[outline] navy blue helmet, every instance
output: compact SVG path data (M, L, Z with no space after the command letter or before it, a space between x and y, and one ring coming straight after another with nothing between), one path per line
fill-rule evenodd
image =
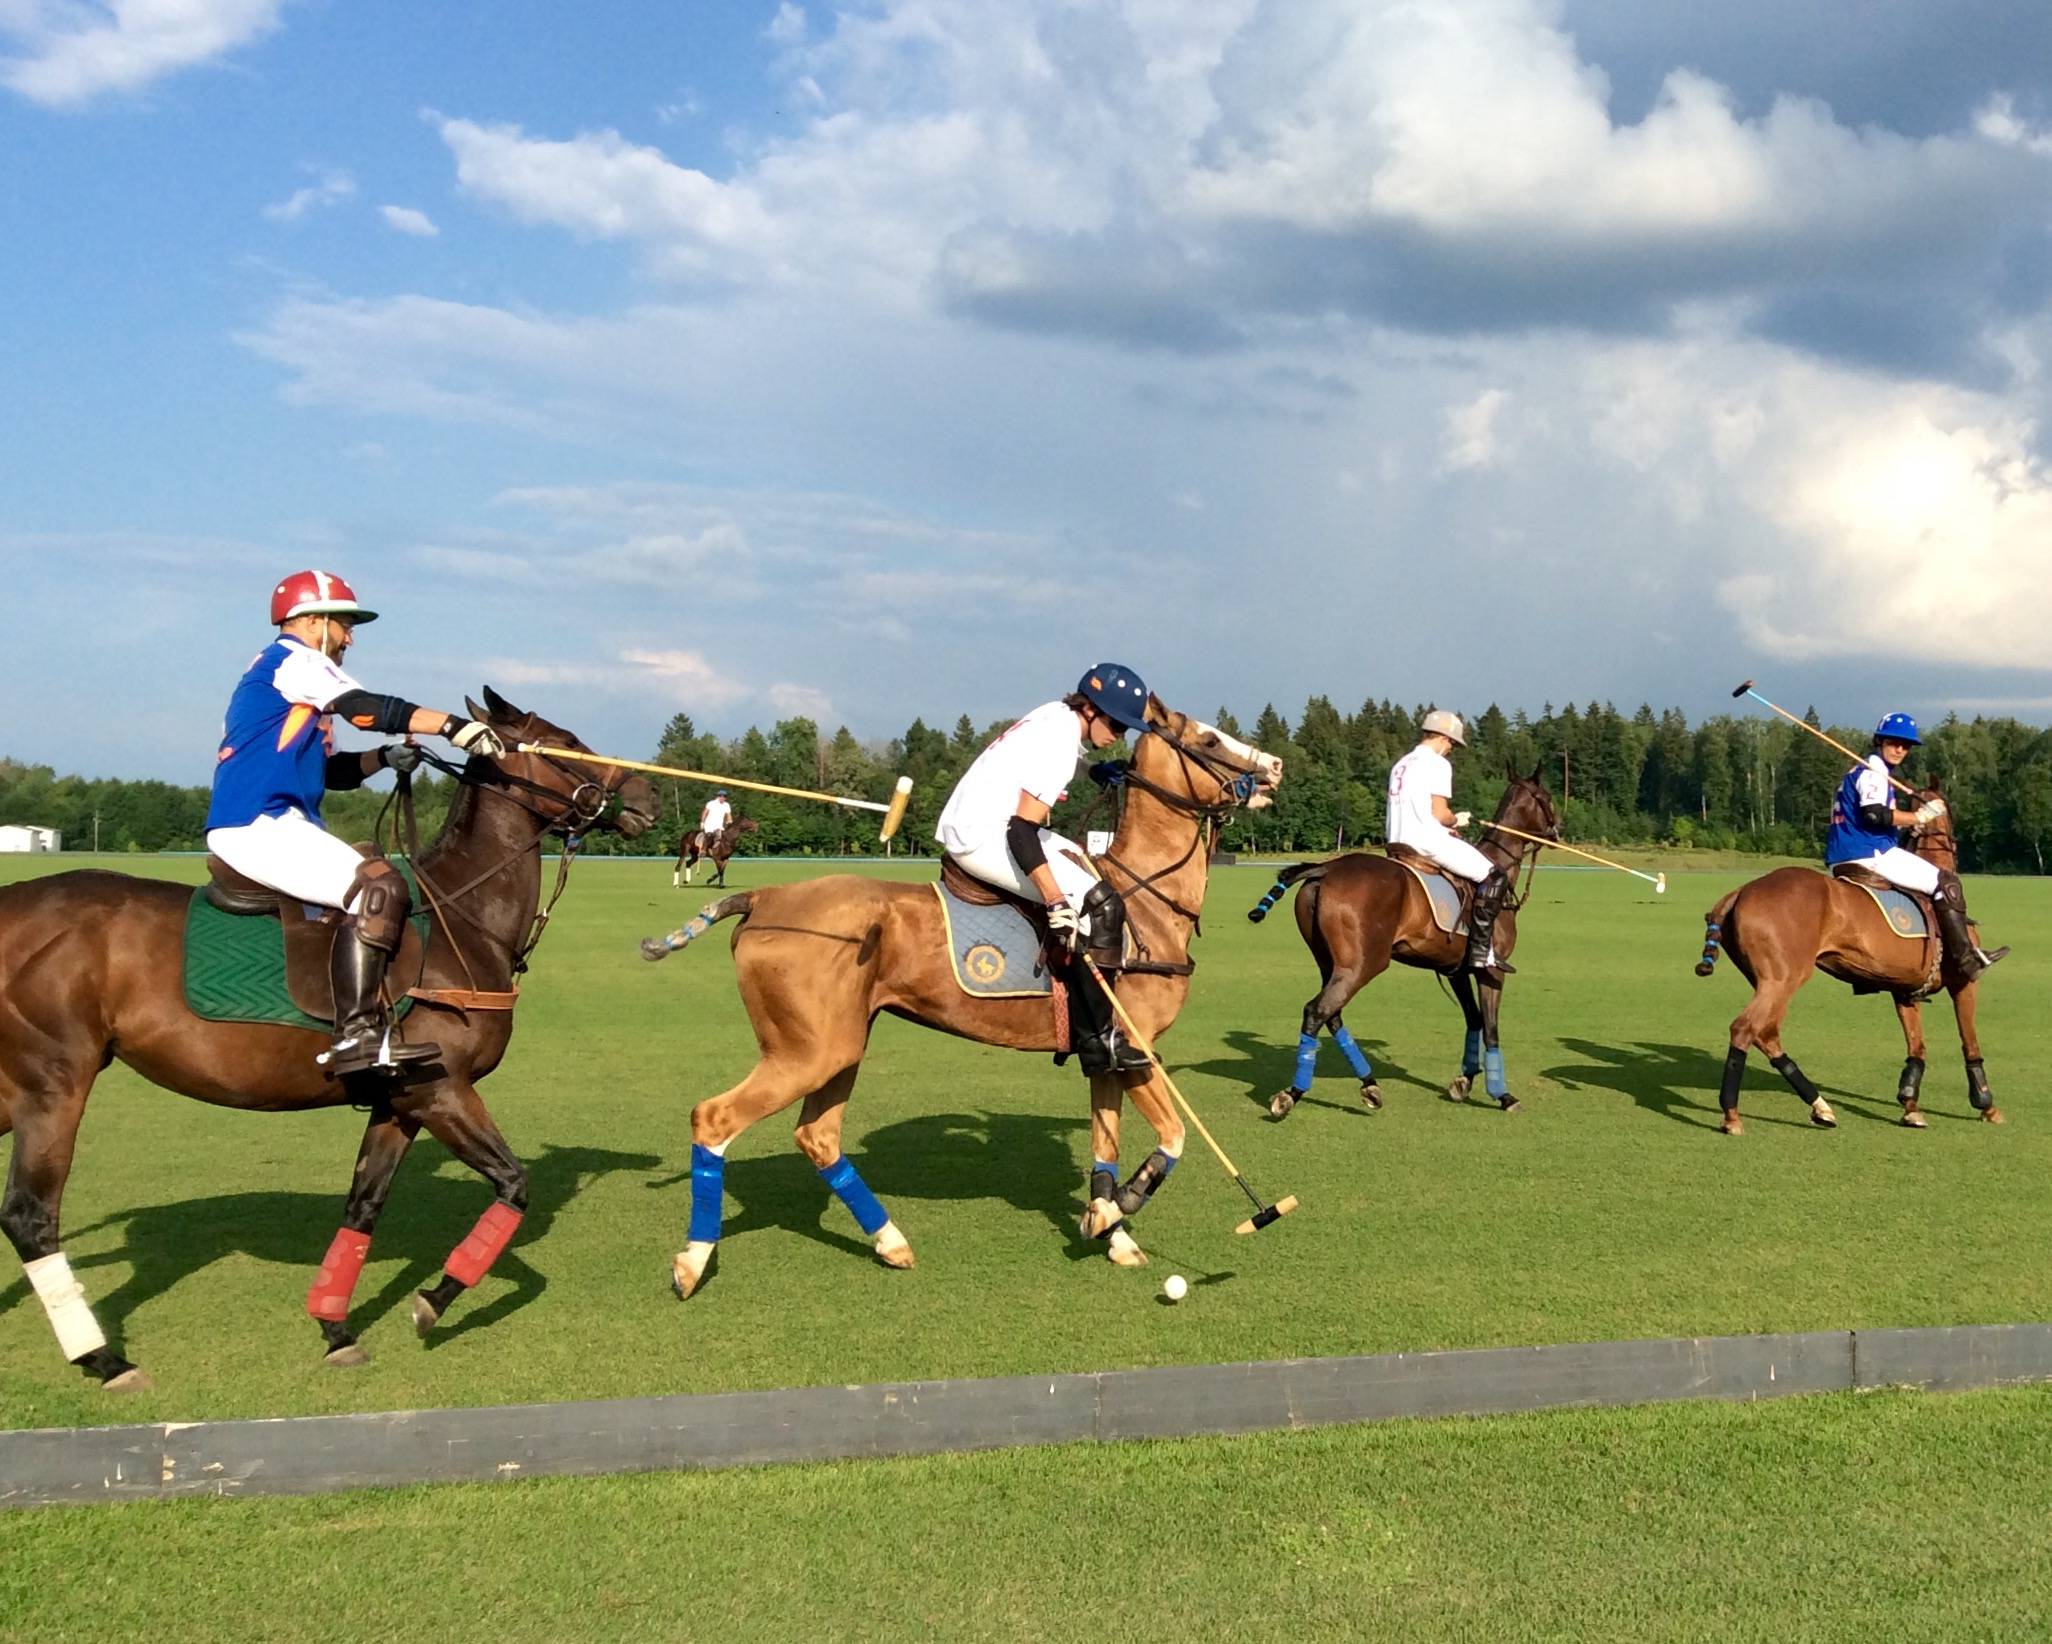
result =
M1090 669L1078 683L1076 690L1110 721L1124 731L1144 725L1148 689L1136 672L1120 664L1107 662Z

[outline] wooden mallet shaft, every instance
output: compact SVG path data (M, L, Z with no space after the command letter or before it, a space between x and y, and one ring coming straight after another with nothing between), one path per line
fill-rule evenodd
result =
M879 802L640 761L612 757L545 744L520 743L515 751L624 769L823 802L842 807L882 813L884 817L879 842L891 840L903 819L913 784L909 775L898 776L890 802Z
M1733 697L1749 696L1776 714L1822 741L1846 757L1855 765L1864 764L1866 757L1845 746L1819 728L1767 699L1753 688L1754 682L1748 678L1732 691ZM1895 788L1904 794L1921 800L1922 796L1914 786L1890 773L1887 779Z
M1640 870L1635 870L1583 849L1555 840L1547 839L1501 823L1493 821L1487 824L1488 828L1578 856L1618 871L1632 875L1655 885L1656 893L1665 893L1665 873L1648 874Z

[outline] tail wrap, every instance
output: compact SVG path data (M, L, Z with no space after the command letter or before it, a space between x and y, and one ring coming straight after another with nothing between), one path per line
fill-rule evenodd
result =
M1246 915L1250 922L1260 923L1279 899L1295 884L1309 877L1322 875L1325 863L1298 863L1282 871L1270 889Z
M643 957L653 963L685 947L722 920L738 915L745 920L752 902L752 892L739 892L707 905L684 925L664 936L643 939L640 946Z

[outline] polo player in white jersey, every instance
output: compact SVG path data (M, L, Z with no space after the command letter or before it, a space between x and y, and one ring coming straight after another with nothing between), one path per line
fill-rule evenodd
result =
M1075 776L1082 750L1106 750L1143 722L1148 689L1132 669L1108 662L1086 672L1073 693L1032 710L983 750L956 784L939 816L935 836L958 865L975 878L1017 896L1045 903L1052 943L1069 957L1088 946L1105 948L1114 959L1124 912L1116 894L1095 876L1082 849L1048 827L1051 811ZM1146 1053L1122 1036L1108 1002L1080 965L1071 965L1067 976L1079 1064L1085 1073L1137 1071L1151 1065Z
M1388 784L1386 838L1389 844L1405 846L1477 886L1470 912L1469 944L1462 968L1497 981L1514 969L1495 954L1492 941L1494 926L1508 888L1508 879L1483 853L1452 830L1470 825L1471 814L1451 809L1452 782L1451 749L1466 746L1464 724L1455 713L1435 709L1423 717L1421 743L1393 765Z

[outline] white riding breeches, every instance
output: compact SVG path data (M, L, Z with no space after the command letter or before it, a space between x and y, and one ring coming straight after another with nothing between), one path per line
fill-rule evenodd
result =
M1494 866L1480 850L1448 831L1443 837L1409 842L1410 847L1439 865L1465 879L1478 883L1488 878L1495 870Z
M1935 894L1940 882L1939 870L1935 865L1898 846L1871 857L1833 866L1857 866L1868 870L1904 889L1927 895Z
M966 852L949 851L960 866L977 879L1031 901L1040 901L1041 894L1013 857L1001 832L996 838ZM1081 848L1062 836L1044 828L1037 834L1059 890L1069 905L1080 912L1085 895L1097 881Z
M265 815L246 825L213 829L206 836L207 849L240 873L299 901L348 910L349 890L365 860L354 848L332 835L297 810L278 815Z

